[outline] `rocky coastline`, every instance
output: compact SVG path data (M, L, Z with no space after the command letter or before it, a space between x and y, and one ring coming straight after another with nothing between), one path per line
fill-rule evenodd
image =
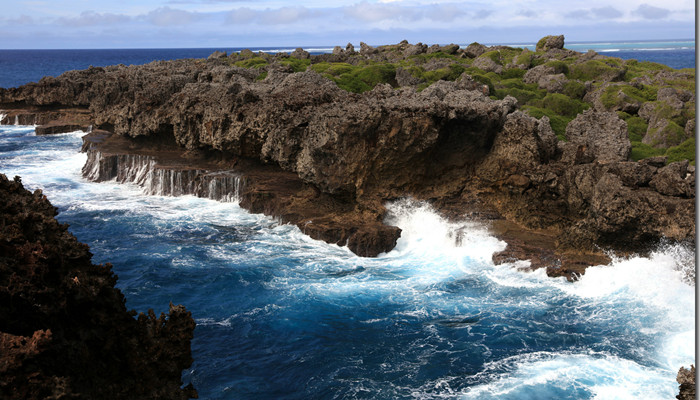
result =
M55 132L82 124L95 128L84 149L90 157L84 174L92 180L119 179L120 158L141 154L157 170L180 176L188 170L190 184L206 196L202 183L212 174L239 176L238 199L243 207L296 225L312 237L345 246L361 256L375 256L394 247L401 229L384 225L385 202L408 196L427 201L447 217L484 220L510 246L493 258L497 262L529 258L533 267L547 267L548 274L572 279L588 266L607 262L609 249L622 254L642 252L661 239L695 241L695 167L687 160L674 161L674 155L654 156L694 135L694 96L681 81L691 73L652 66L642 71L638 65L591 53L583 54L564 49L563 37L548 37L539 42L537 51L473 44L465 48L403 43L387 46L337 47L332 54L313 56L300 49L290 54L215 53L206 60L180 60L136 66L117 66L75 71L13 89L0 89L0 107L4 123L35 121ZM542 97L534 102L525 96L529 90ZM649 101L635 94L655 90ZM640 119L647 130L637 138ZM656 149L642 158L639 150Z
M114 287L117 277L111 272L111 265L94 265L87 245L81 243L53 218L58 213L39 189L32 193L24 188L19 177L11 180L0 173L0 260L0 397L7 399L121 399L147 398L160 399L186 399L198 396L192 385L182 388L181 372L192 364L190 345L195 325L190 313L182 306L170 305L169 313L156 316L153 310L141 314L126 309L124 295Z

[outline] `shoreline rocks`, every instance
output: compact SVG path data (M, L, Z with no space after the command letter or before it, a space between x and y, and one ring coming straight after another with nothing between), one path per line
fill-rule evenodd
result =
M197 169L197 162L229 163L244 178L249 192L241 197L241 205L254 212L262 212L295 224L312 237L348 246L359 255L373 256L391 249L400 234L398 228L383 226L384 202L408 196L433 203L438 210L455 219L472 214L493 215L493 221L507 220L515 248L507 257L547 260L532 265L551 267L570 277L584 264L598 262L607 250L636 253L662 237L677 241L695 238L694 167L682 163L665 166L652 161L629 162L630 144L627 125L618 115L601 110L588 110L575 117L566 130L569 141L558 141L554 121L546 116L536 119L518 110L519 101L509 95L500 100L489 97L493 87L477 74L464 72L452 81L440 80L422 89L398 86L398 82L416 84L410 71L387 70L394 78L360 94L343 90L334 81L308 67L304 72L290 72L303 63L349 62L335 67L352 68L353 59L399 60L407 57L417 61L442 49L403 42L397 45L372 47L362 43L360 51L338 49L332 54L307 57L301 48L285 58L245 52L203 60L178 60L131 67L117 66L74 71L15 89L0 90L0 108L16 113L31 107L36 110L60 107L87 110L91 124L121 140L117 154L148 154L161 160L175 147L181 154L180 168ZM534 52L522 52L516 62L533 72L540 68L543 74L569 71L560 60L579 54L563 49L556 37L538 57L551 57L551 66L533 66ZM457 57L485 57L496 66L504 64L503 55L514 50L503 46L491 48L474 44L465 49L444 48ZM579 55L578 74L583 75L588 62L598 69L599 56ZM270 65L265 71L230 64L258 59ZM423 61L436 64L436 72L445 68L439 58ZM552 103L568 111L569 103ZM614 65L601 70L625 70ZM548 237L548 246L535 244ZM545 247L547 256L534 256ZM563 94L551 97L556 102Z
M109 265L94 265L87 245L81 243L55 220L56 210L39 190L32 193L24 189L18 176L12 181L0 173L0 260L0 397L11 399L79 398L102 399L163 398L172 399L185 399L198 396L191 384L182 389L181 372L192 363L190 345L195 325L190 313L182 306L170 305L169 313L158 316L151 310L135 319L136 311L127 311L123 294L114 287L117 279Z

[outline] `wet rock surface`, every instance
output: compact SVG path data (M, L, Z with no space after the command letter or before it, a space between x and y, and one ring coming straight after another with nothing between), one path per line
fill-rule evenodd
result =
M0 174L0 296L0 397L7 399L125 399L142 398L165 399L186 399L197 395L192 385L182 389L181 372L192 363L190 345L195 324L189 312L182 306L170 306L169 313L158 316L150 309L146 315L126 310L123 294L114 287L117 278L111 271L111 265L94 265L87 245L82 244L55 220L56 210L40 191L30 192L24 189L19 178L11 180Z
M677 375L676 379L679 384L679 395L676 396L677 399L682 400L692 400L696 399L696 370L694 365L691 365L690 368L681 367Z

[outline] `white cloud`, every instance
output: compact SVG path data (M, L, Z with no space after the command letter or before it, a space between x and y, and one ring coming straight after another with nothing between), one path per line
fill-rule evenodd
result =
M185 25L200 19L200 16L196 13L172 8L165 6L167 7L161 7L150 12L146 15L146 19L154 25L168 27L181 25Z
M92 11L84 11L79 16L71 18L62 17L57 19L58 23L65 26L83 27L88 26L104 26L118 24L123 24L131 21L131 17L121 14L103 13L99 13Z
M639 15L646 19L663 19L669 16L670 10L663 8L652 6L646 3L641 5L635 10L635 14Z

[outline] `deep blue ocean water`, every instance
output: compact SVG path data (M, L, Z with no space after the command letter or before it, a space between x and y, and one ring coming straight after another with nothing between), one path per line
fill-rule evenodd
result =
M662 243L650 256L615 260L609 265L590 268L579 282L548 278L543 270L524 272L525 262L494 266L490 255L506 246L475 221L445 222L426 205L409 199L389 204L388 222L404 229L396 249L375 259L357 257L344 248L309 239L297 228L242 210L235 202L225 203L191 197L148 196L139 186L112 182L90 183L80 176L87 155L79 153L82 132L36 137L33 126L0 126L0 173L21 176L27 188L42 188L78 239L90 245L96 263L112 262L129 309L167 311L168 302L186 305L198 323L192 345L194 365L182 374L186 383L192 382L203 399L669 399L677 394L677 368L695 363L695 288L684 273L695 268L693 249Z
M45 76L57 76L66 71L78 69L85 69L91 66L104 66L120 64L129 65L138 65L160 60L169 60L185 58L205 58L216 50L225 51L229 53L242 50L244 48L191 48L187 49L104 49L52 50L0 50L0 87L7 88L38 81ZM677 69L695 67L695 40L661 41L568 43L565 47L576 51L585 52L591 49L609 56L661 63ZM294 48L284 47L258 47L251 50L273 53L294 51ZM327 53L332 51L332 46L318 46L306 48L311 54ZM511 46L534 49L534 44L522 43Z

